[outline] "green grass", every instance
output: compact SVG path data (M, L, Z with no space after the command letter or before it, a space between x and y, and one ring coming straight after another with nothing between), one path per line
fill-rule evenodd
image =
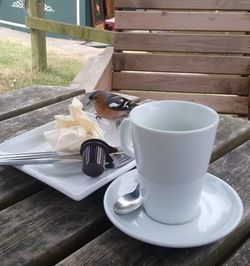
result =
M47 59L48 63L48 69L44 72L41 73L32 71L31 53L31 49L24 45L14 42L0 40L0 93L6 92L10 90L21 88L36 84L58 86L68 86L78 73L83 66L82 59L81 61L75 57L70 57L66 55L62 55L57 51L48 51Z

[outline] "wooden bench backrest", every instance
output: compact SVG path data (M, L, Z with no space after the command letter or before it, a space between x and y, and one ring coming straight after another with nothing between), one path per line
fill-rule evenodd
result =
M114 47L113 64L113 89L121 92L138 96L142 99L176 99L193 101L205 104L222 113L231 113L243 115L249 115L250 36L250 0L136 0L116 0L115 23L116 34Z

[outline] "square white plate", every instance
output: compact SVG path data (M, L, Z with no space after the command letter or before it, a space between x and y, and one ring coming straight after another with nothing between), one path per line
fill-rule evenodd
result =
M99 188L131 169L135 166L135 160L118 169L106 171L98 177L93 178L86 175L82 172L82 166L81 162L67 163L59 162L61 163L48 164L16 166L15 167L45 183L75 200L81 200ZM54 128L54 122L50 122L4 142L0 146L0 154L25 152L50 151L51 147L45 138L43 133ZM114 124L112 124L106 120L101 119L98 123L101 128L104 132L104 138L106 142L112 146L120 146L119 137L119 131Z

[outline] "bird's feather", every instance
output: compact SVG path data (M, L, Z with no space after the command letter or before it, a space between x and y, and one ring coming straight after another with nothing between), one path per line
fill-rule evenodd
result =
M108 98L107 99L107 103L108 107L114 110L127 111L129 110L128 101L128 100L120 96L116 95L113 96L113 95Z

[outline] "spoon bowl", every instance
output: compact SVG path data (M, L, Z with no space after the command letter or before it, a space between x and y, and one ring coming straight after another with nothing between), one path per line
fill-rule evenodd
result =
M122 196L118 198L113 207L115 213L120 214L127 214L132 212L138 209L142 204L142 196L140 188L140 184L138 183L136 187L133 191Z

